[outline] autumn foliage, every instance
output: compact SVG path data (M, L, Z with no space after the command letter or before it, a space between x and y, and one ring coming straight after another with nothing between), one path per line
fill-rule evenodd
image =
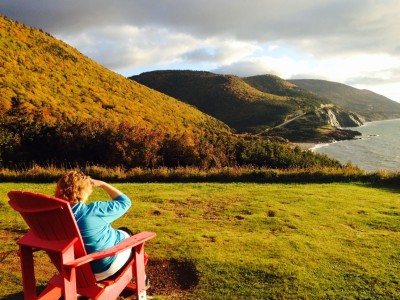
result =
M50 125L45 122L42 114L10 114L2 115L0 127L0 162L3 167L24 166L33 162L39 165L54 165L58 166L73 165L81 166L90 165L101 165L111 167L121 166L125 168L142 167L146 168L169 167L194 167L207 168L241 166L250 166L280 168L299 168L315 166L322 166L339 167L339 163L322 155L302 151L297 147L293 148L290 144L281 140L275 141L259 137L227 135L204 136L200 137L183 133L171 135L123 122L117 123L101 118L82 121L68 121L58 122Z

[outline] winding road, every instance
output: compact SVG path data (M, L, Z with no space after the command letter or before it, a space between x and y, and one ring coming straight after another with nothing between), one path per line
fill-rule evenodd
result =
M284 126L289 123L301 117L302 117L307 114L313 112L317 112L324 108L328 107L332 107L335 105L331 104L321 104L321 106L312 111L308 111L298 115L278 125L268 129L262 132L256 134L254 135L258 136L273 129L279 128Z

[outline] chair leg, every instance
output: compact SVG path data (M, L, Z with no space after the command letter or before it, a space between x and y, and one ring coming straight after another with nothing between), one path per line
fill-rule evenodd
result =
M146 273L145 275L144 250L144 244L141 244L135 247L135 264L136 286L136 295L138 300L145 300L147 299L145 283L145 279Z
M36 288L36 282L35 278L34 269L33 252L32 248L20 245L20 256L22 272L22 276L24 295L25 300L37 299Z
M64 299L67 300L76 300L77 298L77 292L76 275L76 271L75 267L70 269L63 269L62 276L63 276L64 288ZM67 251L63 254L62 255L62 260L63 262L67 262L74 259L74 247L69 247Z
M62 288L57 286L53 286L49 284L47 288L43 291L40 293L39 298L41 300L53 299L57 299L61 298L62 294Z
M125 288L125 290L132 291L130 292L135 292L136 290L136 284L131 282L131 283L128 284Z

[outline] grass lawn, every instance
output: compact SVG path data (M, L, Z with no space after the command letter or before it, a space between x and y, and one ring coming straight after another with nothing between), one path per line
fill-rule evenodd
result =
M189 183L163 184L152 183L148 184L114 184L133 199L133 205L124 217L115 222L114 226L127 226L136 231L156 231L157 237L145 246L153 261L174 261L191 268L193 282L184 294L177 298L200 299L400 299L400 203L399 190L354 183L308 184L264 184L242 183L221 184L213 183ZM21 299L21 277L15 242L27 228L21 218L8 206L6 193L13 189L53 194L54 184L28 184L0 183L0 258L2 266L0 272L0 299ZM38 282L42 285L52 271L50 264L44 263L38 266ZM90 199L103 199L108 197L103 191L97 189ZM153 295L157 299L172 299L173 295ZM37 253L38 259L46 261L44 255Z

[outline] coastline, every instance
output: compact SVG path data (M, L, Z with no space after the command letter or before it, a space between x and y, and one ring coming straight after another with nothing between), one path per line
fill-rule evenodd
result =
M359 139L363 135L359 132L352 129L336 128L336 130L333 130L318 138L311 140L313 141L295 142L291 142L296 146L300 147L300 149L304 151L311 150L311 151L319 146L322 146L340 141L351 140Z
M297 146L304 151L310 151L327 155L332 158L339 160L343 165L349 162L353 165L367 172L374 172L382 170L393 172L400 172L400 145L398 137L398 129L400 125L400 119L392 119L388 120L366 122L360 129L361 135L351 140L339 140L330 142L321 140L304 141L292 142L293 147ZM337 144L327 147L325 147L332 144Z

